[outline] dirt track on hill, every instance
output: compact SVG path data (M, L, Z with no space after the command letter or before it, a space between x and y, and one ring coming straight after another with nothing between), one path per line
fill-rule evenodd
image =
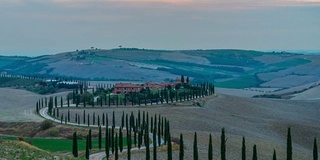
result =
M220 136L221 128L225 127L227 138L227 159L239 159L241 156L241 144L242 136L246 136L247 146L247 157L252 158L252 146L257 143L259 159L271 159L274 147L277 151L278 159L285 159L286 151L286 140L287 128L291 126L292 134L294 159L298 160L305 159L312 159L312 151L313 139L315 136L320 137L320 110L319 101L274 100L272 99L260 99L244 98L220 94L216 97L208 97L204 107L187 106L187 107L170 104L156 107L135 107L117 108L113 107L105 108L96 107L85 112L88 113L108 113L110 124L113 110L116 114L117 124L119 126L122 112L130 113L132 111L136 114L139 110L144 111L148 111L149 115L160 114L170 120L171 132L174 138L178 138L181 132L183 133L186 146L185 154L187 159L192 159L192 153L193 135L196 131L198 135L198 143L200 159L207 159L208 135L213 133L214 145L214 156L219 157ZM136 159L144 159L144 153L139 152L132 155ZM71 112L82 115L84 109L76 109ZM159 157L166 159L166 152L159 152ZM67 109L60 111L66 114ZM178 157L178 152L173 155Z

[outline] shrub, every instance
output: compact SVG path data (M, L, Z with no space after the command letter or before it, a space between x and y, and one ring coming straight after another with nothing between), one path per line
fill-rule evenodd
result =
M58 137L59 135L59 129L57 128L53 128L48 131L48 135L52 137Z
M50 128L54 126L52 121L50 120L45 120L41 122L40 127L41 130L45 130Z

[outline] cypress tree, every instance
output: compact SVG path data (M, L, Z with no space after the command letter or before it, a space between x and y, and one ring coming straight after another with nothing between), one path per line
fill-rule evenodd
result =
M291 134L291 130L289 126L288 130L287 139L287 160L292 160L292 145Z
M142 137L141 139L142 135L142 130L141 128L138 132L138 148L140 149L142 142Z
M57 98L55 95L55 108L57 108L58 103Z
M106 127L105 130L105 152L107 156L107 160L108 158L108 152L109 152L108 148L109 144L108 145L109 141L109 136L108 131L108 127Z
M122 130L122 126L120 126L119 133L119 147L121 153L123 150L123 137Z
M246 150L245 141L245 137L243 137L242 144L242 160L246 160Z
M56 109L53 109L53 117L56 117Z
M110 107L111 102L111 98L109 93L108 98L108 106Z
M89 135L87 135L86 142L86 147L85 158L88 160L89 160Z
M57 117L59 117L59 108L57 108Z
M100 118L98 114L97 121L97 125L100 126Z
M86 107L86 99L84 95L83 98L83 106Z
M159 115L158 128L157 132L158 134L158 146L162 145L161 144L161 131L160 133L161 125L160 117Z
M208 149L209 147L208 152L208 160L213 160L213 151L212 138L211 133L209 136L209 145Z
M169 133L168 138L167 150L168 160L172 160L172 150L171 137Z
M92 150L92 133L90 132L92 132L90 128L89 130L89 134L88 137L89 135L88 140L88 145L90 150Z
M194 138L193 151L193 156L194 158L192 159L197 160L198 160L198 153L197 140L197 133L195 132Z
M68 110L67 117L68 122L70 122L70 110Z
M316 136L314 139L313 153L313 160L318 160L318 154L317 143Z
M113 110L113 126L115 126L115 112Z
M74 157L78 157L78 151L77 136L75 131L73 134L73 147L71 148L73 148L72 152Z
M61 109L63 106L63 99L61 95L60 101Z
M180 134L180 139L179 154L179 160L184 160L184 147L183 136L184 135Z
M101 126L99 126L99 130L98 139L98 147L100 151L102 147L102 139Z
M115 160L118 160L118 135L116 132L115 137Z
M105 113L103 113L102 116L102 125L105 126Z
M85 124L86 120L86 114L84 109L83 114L83 124Z
M156 126L153 131L153 160L156 160L157 158L157 149L156 134Z
M110 128L106 129L108 130L108 139L106 139L107 143L107 149L106 147L107 154L106 155L108 159L110 154L110 150L111 138L112 138L111 135L111 129Z
M273 156L273 160L277 160L276 155L276 150L274 148Z
M225 134L225 130L226 129L222 128L221 141L221 160L226 160L226 145L225 142L226 144Z
M127 146L128 144L127 149L127 156L128 160L131 160L131 134L130 131L129 133L127 129Z
M95 125L95 111L93 114L93 125Z
M114 143L115 145L114 140L115 128L116 127L112 126L111 135L111 147L112 155L114 152L115 146Z
M144 133L145 138L144 136L146 151L146 160L150 160L150 150L149 137L148 128L145 129L145 135Z
M121 118L121 126L124 126L124 110Z
M253 150L253 156L252 160L257 160L257 152L256 145L254 145Z

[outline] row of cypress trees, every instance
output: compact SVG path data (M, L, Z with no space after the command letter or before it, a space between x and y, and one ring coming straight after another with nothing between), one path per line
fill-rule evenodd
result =
M214 94L215 92L214 85L210 83L204 83L199 85L193 86L199 89L191 89L189 93L184 91L180 96L177 91L173 92L172 89L167 89L159 91L156 97L152 96L152 98L160 99L161 104L165 103L169 103L169 101L173 102L175 96L175 102L195 99L199 97L202 97ZM142 97L137 95L133 93L134 94L128 95L126 94L125 97L121 99L118 95L112 95L114 96L109 95L99 96L97 103L101 108L104 100L105 105L110 106L112 101L112 105L122 105L127 106L127 95L131 100L131 104L134 105L143 105L141 104L147 105L149 100L151 105L153 104L151 99L146 96L146 95ZM40 109L44 107L49 107L48 112L51 116L53 107L57 108L59 104L57 95L56 97L51 97L47 98L47 97L39 99L36 103L36 110L38 113ZM85 96L81 97L84 91L83 86L78 93L78 89L73 91L72 102L74 104L78 107L82 100L83 107L86 107L86 104L90 101L93 108L94 106L94 102L93 98L86 100ZM63 107L64 101L63 97L60 97L60 107ZM66 98L67 103L67 107L70 107L70 99L68 95ZM155 102L158 104L158 101ZM82 86L84 85L79 85ZM108 98L108 103L107 101Z
M133 144L140 149L143 143L146 149L146 155L145 159L150 160L150 147L149 126L149 122L144 119L145 124L143 126L142 122L140 128L137 124L130 122L130 126L126 127L127 141L127 151L128 159L131 159L131 154L132 140L133 138ZM117 133L116 133L114 124L111 128L106 128L105 135L106 140L105 143L105 151L108 160L110 156L110 152L115 155L115 159L118 159L118 149L121 153L123 150L123 132L125 131L122 126L119 128ZM157 122L155 121L153 126L150 128L152 133L153 149L153 159L157 159L157 146L161 146L160 140L160 136L164 138L164 140L167 145L167 159L172 160L172 147L170 131L169 125L169 121L165 121L165 126L164 135L161 135L161 131L157 129L161 128L160 125L156 126ZM220 159L222 160L226 160L226 142L225 129L223 128L221 132ZM288 128L287 141L287 156L286 160L292 160L292 147L291 130L292 129ZM197 134L196 131L194 135L193 152L193 159L198 160ZM179 160L184 160L184 143L183 136L181 133L180 137ZM213 151L212 136L210 133L209 137L208 154L208 160L212 160L214 156L213 155ZM241 160L247 160L246 149L245 136L242 139L242 147L241 151L242 155ZM76 158L78 156L76 134L75 132L73 135L73 154ZM313 160L318 160L318 156L317 141L314 137L313 150ZM88 149L86 149L86 154L92 149L91 130L90 128L87 139L88 143ZM102 140L101 125L99 128L98 140L98 144L100 151L102 147ZM253 148L252 160L257 160L258 158L257 146L255 144ZM274 148L273 155L273 160L277 160L276 150ZM105 124L108 125L108 120ZM159 137L156 137L158 133ZM134 135L132 138L132 134Z
M226 143L225 130L223 127L221 134L220 156L220 160L226 160ZM288 128L287 141L287 156L286 160L292 160L292 145L291 134L291 130L292 129ZM194 135L193 152L193 160L198 160L198 154L197 139L197 135L196 131ZM210 133L209 137L208 154L208 160L213 160L213 154L212 137ZM184 149L183 136L181 133L180 138L180 139L179 160L183 160L184 158ZM313 144L313 160L318 160L318 154L317 141L315 136ZM242 155L241 160L247 160L246 153L245 136L244 138L243 136L242 143ZM257 147L258 146L254 145L253 148L252 160L258 160ZM276 151L274 148L273 155L273 160L277 160ZM172 153L168 153L168 160L172 160ZM172 151L169 145L168 148L168 152L172 152Z
M131 157L131 150L132 144L140 149L143 145L147 150L146 155L146 159L150 159L150 140L152 138L154 150L153 155L154 159L156 156L156 148L161 145L161 137L163 137L166 144L171 144L170 133L170 128L169 121L165 118L160 115L156 115L149 117L149 112L142 112L138 111L137 117L131 112L130 116L123 112L121 126L116 131L115 122L115 113L113 112L113 119L110 127L105 127L105 152L108 160L110 153L115 154L115 158L118 159L118 148L121 153L125 147L123 145L124 141L124 137L123 133L126 132L127 148L128 159L132 158ZM101 151L102 145L102 131L101 126L99 126L98 139L98 147ZM89 152L92 148L92 144L91 129L89 129L88 138L88 144ZM77 157L77 150L75 139L73 142L73 155ZM109 126L108 118L106 118L105 126ZM149 132L153 133L151 138ZM74 139L77 137L74 135Z

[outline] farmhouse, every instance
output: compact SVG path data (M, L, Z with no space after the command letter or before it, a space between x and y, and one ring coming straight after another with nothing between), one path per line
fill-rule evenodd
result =
M119 93L123 94L130 93L140 92L143 88L142 86L138 84L126 83L116 83L114 87L113 93L116 94L121 94Z

